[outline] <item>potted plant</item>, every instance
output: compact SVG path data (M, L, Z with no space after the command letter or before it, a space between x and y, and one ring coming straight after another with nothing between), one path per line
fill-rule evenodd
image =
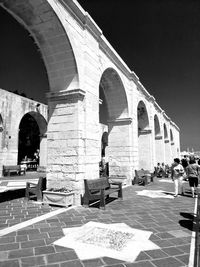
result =
M67 187L63 187L58 189L56 188L51 188L44 191L43 192L43 202L44 204L48 204L62 206L69 207L67 206L72 206L74 203L74 191L71 189L65 188Z

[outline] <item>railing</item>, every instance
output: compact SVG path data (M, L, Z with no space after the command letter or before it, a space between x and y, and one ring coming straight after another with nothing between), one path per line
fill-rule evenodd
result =
M198 191L197 208L197 212L196 217L194 223L194 231L196 232L195 245L194 263L194 267L199 266L200 266L200 257L199 259L200 255L200 189L198 186Z

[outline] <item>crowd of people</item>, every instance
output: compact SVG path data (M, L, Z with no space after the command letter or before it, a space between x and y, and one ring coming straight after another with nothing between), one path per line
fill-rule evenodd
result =
M184 195L183 186L183 182L184 180L188 180L192 195L193 199L197 194L197 188L199 183L200 175L200 159L193 156L187 157L189 156L185 156L180 160L179 158L175 158L173 164L168 168L163 162L162 164L158 163L156 169L157 178L158 177L167 177L171 176L171 178L174 182L175 189L174 196L174 197L178 197L180 195Z

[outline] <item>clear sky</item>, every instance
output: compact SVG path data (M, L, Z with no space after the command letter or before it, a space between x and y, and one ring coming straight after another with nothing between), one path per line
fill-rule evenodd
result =
M170 118L179 126L181 133L181 151L188 148L200 151L200 107L199 103L200 89L200 0L78 0L80 4L91 16L102 30L104 35L132 71L134 71L146 89L155 97L157 102ZM25 92L27 95L44 102L44 94L40 93L48 90L48 83L43 64L36 49L27 44L27 38L19 37L21 33L17 28L10 27L10 20L0 9L0 34L5 38L1 38L0 51L0 88L11 87L17 88L17 82L22 72L29 72L29 81L24 81L26 89ZM17 70L15 64L10 64L13 62L20 62ZM23 64L21 66L21 57L24 57ZM30 43L33 43L31 38L28 38ZM9 51L9 56L4 53ZM37 67L37 77L35 70ZM22 49L23 53L18 52Z

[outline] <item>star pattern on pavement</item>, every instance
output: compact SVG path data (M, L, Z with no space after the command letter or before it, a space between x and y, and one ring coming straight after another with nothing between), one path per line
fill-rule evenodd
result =
M168 192L161 190L143 190L141 191L136 191L137 195L144 196L152 198L167 198L174 199L174 193L172 192Z
M82 260L105 257L108 257L130 262L133 262L137 257L141 251L150 250L161 249L156 244L149 240L152 232L135 229L123 223L109 224L105 224L91 221L82 226L78 227L68 228L64 228L63 231L65 236L54 242L54 245L71 248L74 249L80 259Z

